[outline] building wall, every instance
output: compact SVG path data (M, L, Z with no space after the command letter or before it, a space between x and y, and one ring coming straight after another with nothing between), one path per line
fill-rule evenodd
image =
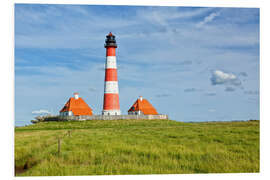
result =
M73 112L71 111L67 111L63 112L60 112L60 116L73 116Z
M147 119L151 120L158 119L168 119L168 115L115 115L111 116L105 115L94 115L90 116L70 116L62 117L62 120L116 120L133 119ZM61 120L61 117L60 118Z
M141 111L129 111L128 114L131 115L143 115L143 112Z

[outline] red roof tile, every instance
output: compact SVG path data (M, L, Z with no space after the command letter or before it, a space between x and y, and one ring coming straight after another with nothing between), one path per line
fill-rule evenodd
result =
M133 111L141 111L144 113L142 114L149 115L156 115L158 114L155 108L152 106L150 102L145 99L139 100L141 99L137 99L136 101L128 111L128 112Z
M76 99L73 97L71 97L67 102L64 107L59 111L61 112L72 111L74 116L85 115L92 115L92 110L83 99L79 97L80 98Z

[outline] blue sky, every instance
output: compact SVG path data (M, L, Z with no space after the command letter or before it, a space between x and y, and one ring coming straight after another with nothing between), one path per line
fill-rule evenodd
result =
M101 114L103 101L105 50L104 45L105 36L111 31L115 34L118 46L117 53L120 105L122 113L126 115L129 108L140 95L149 100L156 108L159 113L168 114L171 119L179 121L221 121L259 119L259 8L221 8L177 7L123 6L63 5L43 5L15 4L15 125L29 124L35 116L49 112L56 115L74 92L79 92L81 97L89 104L95 114Z

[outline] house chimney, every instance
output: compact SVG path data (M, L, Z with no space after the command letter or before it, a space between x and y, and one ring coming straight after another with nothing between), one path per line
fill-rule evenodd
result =
M143 97L141 96L139 96L140 101L144 100L143 99Z
M79 98L79 93L75 92L77 93L74 93L74 98L77 99Z

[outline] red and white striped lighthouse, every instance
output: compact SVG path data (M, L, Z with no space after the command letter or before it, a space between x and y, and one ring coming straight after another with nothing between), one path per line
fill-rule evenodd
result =
M117 47L115 36L110 32L106 37L105 43L104 47L106 48L106 54L105 75L104 94L104 98L102 115L119 115L121 114L119 102L119 94L118 85L117 72L116 55L115 51Z

